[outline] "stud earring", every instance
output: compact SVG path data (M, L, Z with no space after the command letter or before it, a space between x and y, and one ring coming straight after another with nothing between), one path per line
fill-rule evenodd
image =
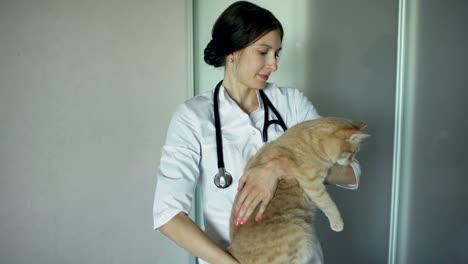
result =
M232 63L233 62L233 58L230 58L229 61L230 62Z

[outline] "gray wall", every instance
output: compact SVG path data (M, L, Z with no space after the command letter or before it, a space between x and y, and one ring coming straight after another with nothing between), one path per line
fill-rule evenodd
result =
M400 165L396 168L394 183L395 188L392 233L391 264L468 263L468 204L468 142L467 138L468 124L468 109L466 105L468 76L468 62L467 58L468 46L468 1L460 0L437 1L417 0L402 1L404 19L402 27L401 50L397 108L398 118L398 135L395 162Z
M191 1L116 1L112 0L90 1L30 1L2 0L0 4L0 263L11 264L40 263L188 263L190 256L152 229L152 205L155 181L155 172L170 116L177 104L192 95L192 87L188 85L191 74L191 16L187 16L187 10L191 10Z
M364 0L352 1L329 0L325 1L309 1L306 9L311 11L306 30L310 31L306 53L309 60L308 74L304 75L309 86L304 90L323 116L341 116L362 120L368 123L366 130L373 136L364 143L358 156L363 172L359 189L355 191L349 191L334 187L328 189L343 215L345 226L343 233L335 233L331 231L327 220L320 213L318 228L326 263L385 263L387 259L390 220L395 100L395 84L398 26L398 1L377 0Z
M358 159L362 161L363 174L360 189L356 192L345 192L337 188L329 188L343 215L345 223L345 232L337 234L330 231L326 219L322 217L318 227L327 263L381 263L404 264L447 263L468 263L468 255L466 248L468 241L467 200L468 142L465 138L468 127L466 101L468 35L466 28L468 21L468 2L463 0L439 1L414 0L390 1L379 0L339 1L310 1L311 19L308 24L311 30L309 56L311 64L306 83L313 84L305 91L323 115L336 115L362 119L370 124L367 129L373 136L363 147Z

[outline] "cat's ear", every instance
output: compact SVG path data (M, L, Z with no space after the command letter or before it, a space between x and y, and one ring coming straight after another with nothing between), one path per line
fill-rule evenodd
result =
M362 121L352 121L352 125L357 129L362 129L366 127L367 125L368 124Z
M353 132L350 136L348 140L353 143L359 143L363 140L371 136L371 135L361 131L357 130L355 131L353 131Z

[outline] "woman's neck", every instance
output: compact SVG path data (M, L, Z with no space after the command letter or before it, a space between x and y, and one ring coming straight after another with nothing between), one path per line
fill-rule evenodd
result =
M245 113L250 114L258 108L259 104L257 96L256 89L250 88L238 82L228 81L230 80L223 80L223 85L230 98L234 100Z

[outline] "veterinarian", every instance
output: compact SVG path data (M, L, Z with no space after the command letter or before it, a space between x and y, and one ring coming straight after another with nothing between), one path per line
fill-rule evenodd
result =
M261 221L262 214L274 194L279 180L287 173L287 169L279 162L267 164L252 171L243 171L248 159L267 142L277 138L288 128L302 121L320 118L318 112L300 90L289 88L281 88L268 81L270 75L278 70L278 62L282 47L283 29L280 23L270 11L248 2L242 1L233 4L226 9L215 22L212 32L212 38L205 50L205 62L215 67L224 67L224 78L219 84L213 83L213 90L202 95L191 98L177 108L170 123L158 170L153 212L155 228L200 259L200 263L238 263L224 250L229 244L229 220L232 206L236 206L236 224L241 225L250 217L255 217L255 221ZM356 162L346 167L333 166L325 182L351 189L357 188L360 172L359 166ZM194 203L194 193L197 183L201 189L204 224L204 231L187 216ZM234 205L234 198L239 191L238 204ZM258 205L260 209L257 215L251 215ZM320 247L317 255L322 255Z

